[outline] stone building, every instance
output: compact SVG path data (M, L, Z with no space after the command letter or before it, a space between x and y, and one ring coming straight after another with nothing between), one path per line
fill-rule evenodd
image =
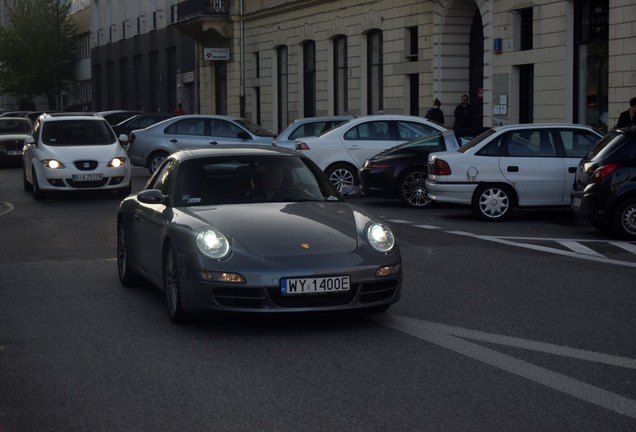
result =
M630 0L368 0L296 0L185 0L178 3L176 27L196 40L198 94L200 112L242 114L277 132L295 118L313 115L338 114L347 111L357 115L384 112L424 115L434 98L439 98L449 123L462 94L468 94L475 111L475 123L487 125L516 122L576 122L592 124L602 128L613 125L620 111L626 109L628 99L636 94L636 5Z

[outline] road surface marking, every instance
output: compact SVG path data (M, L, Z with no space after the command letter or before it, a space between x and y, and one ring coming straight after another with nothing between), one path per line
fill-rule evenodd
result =
M470 339L508 346L513 346L540 352L559 355L633 369L636 369L636 360L555 345L475 331L439 324L417 319L385 313L370 317L375 322L413 336L516 375L622 415L636 419L636 401L550 370L482 346L464 339Z

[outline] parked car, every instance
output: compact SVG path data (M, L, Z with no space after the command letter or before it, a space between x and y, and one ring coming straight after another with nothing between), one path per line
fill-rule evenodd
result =
M363 165L365 161L381 151L422 136L446 130L443 126L420 117L412 116L383 114L355 118L317 137L307 137L296 140L296 149L312 159L328 176L333 183L339 188L345 185L359 185L358 171Z
M356 310L384 311L399 299L402 279L400 252L390 228L378 218L345 202L342 196L312 161L292 150L268 146L235 145L177 151L169 156L151 177L142 191L121 201L117 218L117 257L120 282L126 286L137 284L141 276L164 292L169 316L173 322L179 322L195 311L270 313L351 311ZM248 193L270 171L280 172L278 192L268 198ZM361 194L358 188L349 187L343 193Z
M29 113L29 111L5 111L7 112L0 113L0 117L18 117L22 118L26 117Z
M589 221L595 227L604 232L611 232L626 240L636 240L636 126L629 129L613 129L587 153L581 160L578 166L571 196L571 207L576 215Z
M407 206L415 208L421 208L428 207L432 201L429 197L425 185L425 181L428 175L427 159L429 154L433 152L457 150L461 145L488 128L479 128L451 130L443 132L437 132L396 146L379 153L366 161L359 174L361 187L364 195L369 197L398 198Z
M120 196L127 196L131 190L131 164L125 151L109 125L101 116L94 114L74 114L61 113L41 115L34 125L32 135L26 138L22 157L23 165L23 182L25 191L32 192L35 200L45 199L48 191L109 190L116 190Z
M275 134L247 120L238 117L211 115L181 115L155 124L144 129L131 132L128 147L128 153L131 160L134 165L147 167L150 172L154 172L168 155L179 149L197 147L208 147L221 144L266 144L271 145Z
M308 137L318 136L334 127L338 126L354 118L353 116L322 116L318 117L308 117L295 120L286 127L274 140L273 144L277 146L295 149L296 145L296 139Z
M26 138L30 136L33 124L29 119L20 117L0 117L0 162L12 164L19 164L22 159L23 147Z
M169 113L143 113L132 116L126 119L114 126L112 126L113 130L118 137L123 134L128 136L133 130L139 129L143 129L164 120L174 117L174 115Z
M116 125L129 118L135 115L141 114L143 112L131 110L110 110L106 111L101 111L97 113L102 116L108 122L111 127Z
M469 205L480 219L488 221L501 221L507 219L516 207L541 206L569 206L570 194L578 162L603 135L591 126L571 124L517 124L495 127L477 137L456 151L431 153L428 158L429 174L426 183L429 195L435 201Z

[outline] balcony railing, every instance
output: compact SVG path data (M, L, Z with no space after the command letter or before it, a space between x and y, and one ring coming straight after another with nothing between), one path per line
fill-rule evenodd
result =
M230 12L230 0L185 0L177 3L177 20L181 21L193 18L207 16L229 16Z

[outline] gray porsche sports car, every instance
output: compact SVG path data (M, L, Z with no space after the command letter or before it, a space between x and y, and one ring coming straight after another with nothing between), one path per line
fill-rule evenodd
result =
M393 234L387 225L378 218L344 201L343 197L360 195L359 188L350 186L339 192L314 162L294 151L268 146L249 146L242 145L178 151L169 156L151 177L142 191L126 198L120 204L117 220L117 252L119 277L124 286L134 285L140 277L149 281L165 293L169 316L173 322L182 322L193 311L208 311L270 313L354 310L384 311L399 299L402 280L401 256Z

